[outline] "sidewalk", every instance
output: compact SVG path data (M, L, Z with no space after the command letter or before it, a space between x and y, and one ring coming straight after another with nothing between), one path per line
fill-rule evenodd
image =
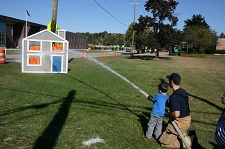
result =
M22 54L21 54L7 55L6 53L5 59L6 63L9 62L16 62L21 63L22 61Z

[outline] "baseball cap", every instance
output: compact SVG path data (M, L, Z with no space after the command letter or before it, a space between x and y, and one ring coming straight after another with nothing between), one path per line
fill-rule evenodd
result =
M173 80L173 82L177 85L179 85L181 81L181 78L179 74L177 73L172 73L172 74L167 76L167 77L170 81Z

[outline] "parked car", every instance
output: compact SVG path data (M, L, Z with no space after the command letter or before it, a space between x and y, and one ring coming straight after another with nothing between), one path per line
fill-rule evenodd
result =
M154 49L149 49L149 53L157 52L157 49L152 50Z
M132 50L128 48L124 51L129 52Z

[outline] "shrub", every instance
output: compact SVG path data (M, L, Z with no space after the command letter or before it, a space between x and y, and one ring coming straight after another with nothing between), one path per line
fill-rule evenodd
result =
M206 51L205 49L205 54L215 54L216 52L216 50L214 49L207 49Z
M225 54L225 50L215 50L215 53L220 54Z

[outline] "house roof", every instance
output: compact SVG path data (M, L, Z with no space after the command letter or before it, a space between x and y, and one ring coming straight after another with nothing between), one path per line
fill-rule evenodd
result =
M57 34L53 33L54 32L47 30L49 29L44 29L46 30L43 30L34 34L31 35L23 39L34 39L45 40L45 38L49 38L49 40L55 40L64 41L68 42L68 41ZM53 38L54 37L54 39L50 39Z
M217 42L225 42L225 38L218 38Z
M26 21L14 18L2 15L0 15L0 22L3 22L7 24L12 24L25 23ZM41 26L46 28L46 25L39 24L27 21L28 24L34 26Z

